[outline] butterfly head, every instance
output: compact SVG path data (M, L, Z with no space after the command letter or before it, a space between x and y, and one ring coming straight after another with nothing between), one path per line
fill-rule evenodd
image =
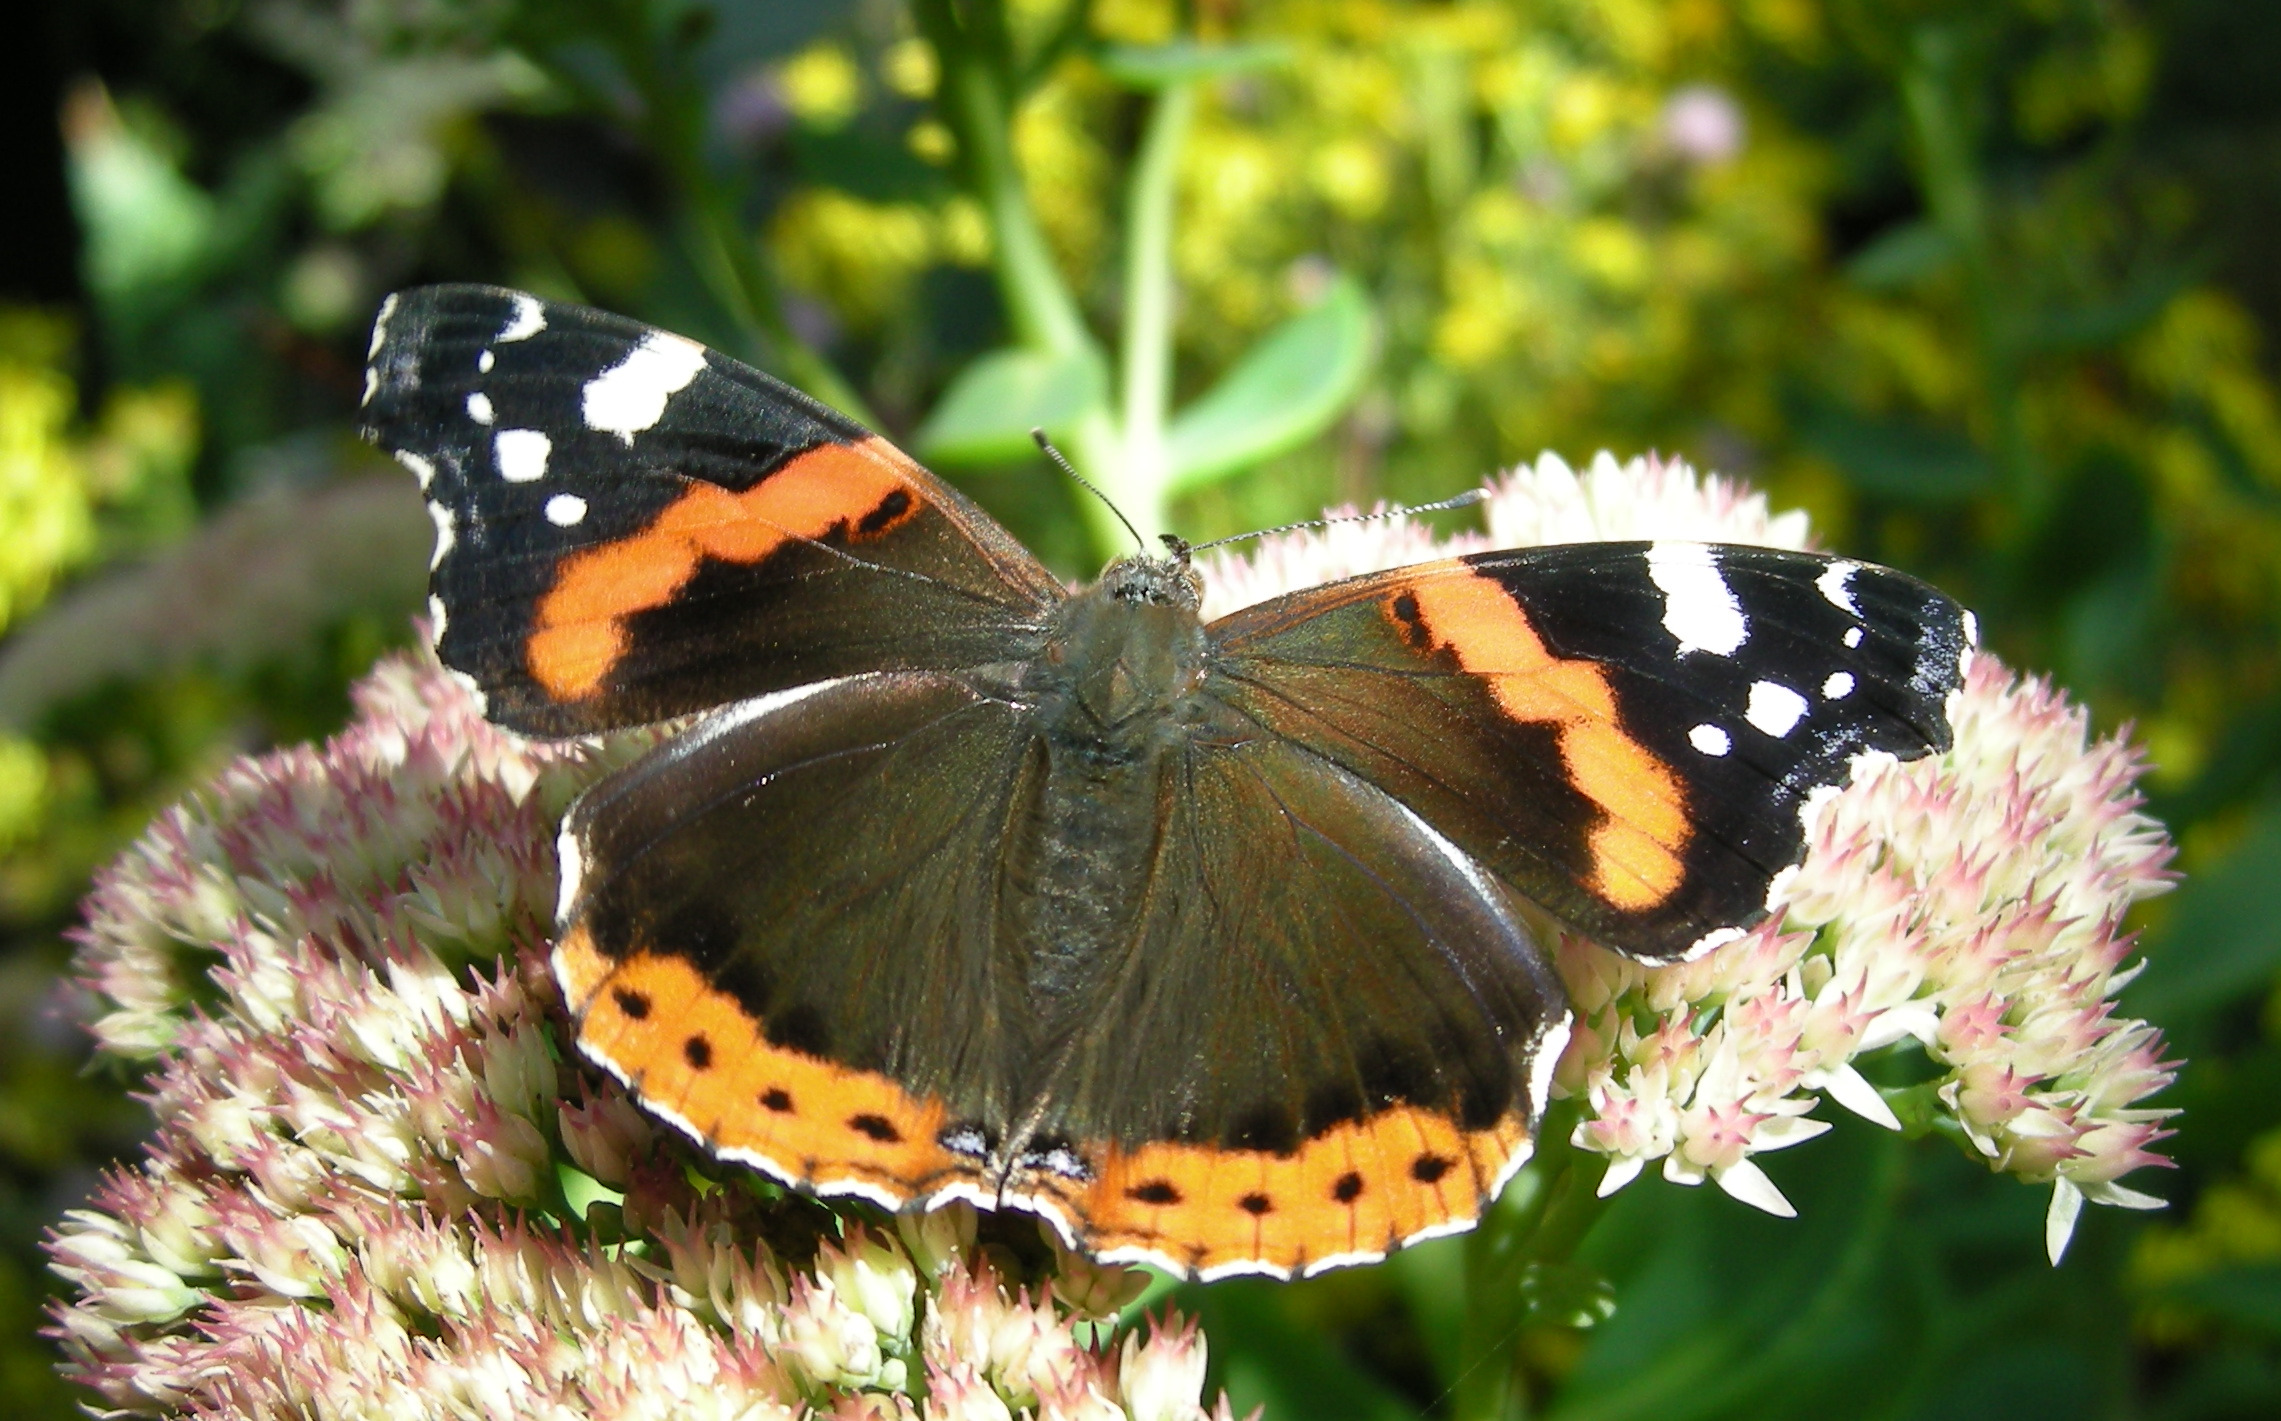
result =
M1201 603L1202 579L1188 558L1188 545L1167 534L1165 540L1173 556L1154 558L1138 554L1113 560L1105 569L1095 588L1113 601L1126 604L1174 607L1194 611Z
M1191 697L1201 680L1205 643L1199 611L1201 584L1195 570L1183 561L1136 556L1113 561L1096 584L1061 605L1038 668L1048 698L1092 732L1112 738L1161 718Z

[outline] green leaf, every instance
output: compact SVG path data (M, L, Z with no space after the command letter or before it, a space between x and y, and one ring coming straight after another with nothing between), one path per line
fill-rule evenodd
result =
M2148 272L2105 300L2045 311L2033 320L2024 334L2024 348L2041 353L2074 353L2110 347L2146 328L2201 274L2195 267L2181 263L2162 266Z
M1135 89L1162 89L1175 84L1279 67L1292 58L1290 46L1274 43L1212 45L1181 42L1157 46L1109 45L1096 52L1097 63L1115 80Z
M1956 257L1956 245L1946 233L1929 221L1917 221L1886 230L1850 259L1843 269L1848 280L1868 290L1889 291L1904 289L1938 272Z
M1356 396L1375 354L1376 321L1360 285L1342 275L1316 305L1273 330L1239 360L1216 385L1173 419L1167 435L1171 467L1170 492L1178 496L1310 440L1331 424Z
M1035 450L1030 431L1040 428L1056 432L1105 396L1106 378L1097 357L1054 354L1023 349L1004 349L979 358L956 377L913 440L917 455L943 465L986 465L1017 461Z

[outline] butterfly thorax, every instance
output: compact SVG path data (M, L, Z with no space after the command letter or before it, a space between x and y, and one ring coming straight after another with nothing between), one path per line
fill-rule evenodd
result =
M1207 644L1198 609L1198 583L1190 567L1165 560L1134 558L1112 563L1099 581L1062 604L1024 689L1038 716L1023 846L1014 873L1032 1004L1048 1024L1082 984L1095 983L1102 958L1127 940L1156 847L1168 770L1207 709L1201 694Z

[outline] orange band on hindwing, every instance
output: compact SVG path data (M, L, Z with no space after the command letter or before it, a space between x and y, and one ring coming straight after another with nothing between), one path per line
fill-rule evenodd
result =
M1386 613L1408 640L1452 652L1463 670L1484 680L1502 712L1517 721L1555 726L1565 770L1573 787L1605 813L1589 835L1591 870L1585 885L1617 908L1638 912L1662 904L1684 879L1683 852L1692 834L1683 790L1669 766L1622 728L1607 669L1593 661L1564 659L1551 654L1521 606L1493 578L1477 573L1470 576L1420 579L1401 588L1386 603Z
M642 950L617 959L602 953L582 926L567 933L554 949L555 972L578 1020L578 1043L584 1052L634 1087L644 1102L720 1154L746 1159L786 1182L832 1194L854 1185L892 1208L960 1179L980 1179L978 1166L937 1143L944 1122L941 1102L917 1098L883 1075L853 1069L768 1042L759 1024L736 998L714 987L685 958Z
M750 565L765 559L789 542L819 538L841 528L855 542L885 535L914 518L925 501L918 486L903 475L904 457L875 436L854 444L824 444L803 452L740 494L710 483L695 483L642 530L619 540L588 548L564 559L553 584L538 603L525 657L532 677L558 700L576 700L595 694L627 650L629 618L670 602L707 558Z
M1088 1250L1115 1258L1151 1254L1199 1273L1257 1265L1288 1276L1328 1260L1364 1261L1422 1237L1472 1225L1488 1205L1492 1188L1531 1140L1522 1115L1510 1114L1485 1131L1466 1131L1442 1114L1412 1107L1395 1107L1358 1122L1343 1122L1287 1154L1165 1142L1101 1149L1092 1179L1081 1184L1041 1177L1030 1182L1068 1214Z

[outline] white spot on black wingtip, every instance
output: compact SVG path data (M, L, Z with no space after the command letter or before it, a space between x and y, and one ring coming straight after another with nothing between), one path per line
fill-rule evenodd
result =
M1661 624L1678 640L1681 654L1698 650L1731 657L1748 639L1749 623L1710 546L1698 543L1659 541L1651 544L1646 555L1651 579L1664 596L1665 609Z
M1836 560L1828 564L1816 579L1816 587L1829 603L1852 615L1860 616L1860 610L1853 593L1852 580L1855 574L1860 571L1861 564L1846 560Z
M431 572L435 571L452 549L456 541L456 514L449 506L431 500L427 506L436 528L436 538L430 564Z
M1843 639L1843 644L1850 649L1859 647L1864 639L1864 633L1862 627L1857 626L1846 629Z
M1825 679L1821 691L1825 699L1836 700L1846 698L1855 688L1856 682L1851 673L1842 670L1833 673Z
M398 307L399 295L391 292L383 301L377 313L368 346L367 358L368 362L374 361L385 343L388 322Z
M551 496L544 506L544 515L548 521L556 526L566 528L574 527L583 521L588 511L587 501L574 494L563 493Z
M493 370L496 363L494 352L490 348L486 348L479 353L477 364L478 372L488 374Z
M541 430L506 429L496 432L493 441L494 463L502 479L511 483L530 483L542 479L546 474L552 446L550 437Z
M362 395L360 401L360 407L369 406L378 389L378 368L367 366L364 372L364 382Z
M1960 609L1962 634L1966 648L1977 648L1979 644L1979 627L1976 614L1968 609Z
M507 343L528 339L546 328L546 323L543 306L536 298L523 293L513 293L511 297L512 307L509 318L495 338L496 343Z
M705 367L705 348L695 342L663 331L652 331L621 361L587 382L582 393L582 416L589 429L617 434L630 448L636 434L656 426L672 396L687 387Z
M1774 682L1761 680L1751 684L1745 719L1755 728L1775 739L1787 737L1808 711L1808 701L1794 689Z
M495 412L491 401L483 391L470 392L466 399L466 410L469 417L477 424L488 426L495 421Z
M1688 733L1689 742L1699 753L1714 757L1723 757L1731 751L1732 741L1728 732L1719 726L1705 723L1694 726Z
M429 618L429 644L434 646L440 643L444 635L448 619L446 606L438 595L430 594L427 599Z
M434 481L435 469L433 462L423 456L408 450L393 450L393 456L401 465L414 474L422 491L427 491Z

